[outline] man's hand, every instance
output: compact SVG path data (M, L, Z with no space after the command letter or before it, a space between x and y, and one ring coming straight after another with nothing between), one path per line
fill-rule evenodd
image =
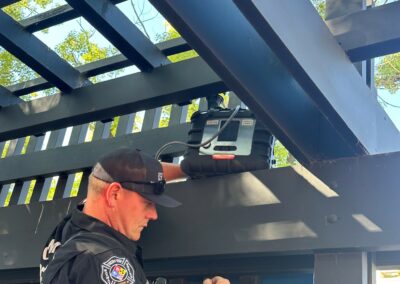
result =
M230 284L230 281L229 280L219 276L216 276L212 278L213 279L208 278L203 281L203 284Z

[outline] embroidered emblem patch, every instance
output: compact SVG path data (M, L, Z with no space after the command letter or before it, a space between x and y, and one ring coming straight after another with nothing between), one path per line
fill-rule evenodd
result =
M134 270L132 266L127 259L114 256L102 263L101 268L101 278L104 283L109 284L123 283L132 284L135 282L134 275Z

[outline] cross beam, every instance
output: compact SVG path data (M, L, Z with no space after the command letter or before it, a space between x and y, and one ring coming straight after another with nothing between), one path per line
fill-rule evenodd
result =
M170 63L169 61L155 45L146 37L117 7L108 0L67 0L67 2L85 18L117 48L123 54L143 71L149 71L156 67Z
M87 83L85 79L80 76L79 72L72 67L32 34L24 30L20 24L14 20L4 12L0 10L0 26L4 28L0 28L0 45L2 46L19 59L63 92L69 92Z

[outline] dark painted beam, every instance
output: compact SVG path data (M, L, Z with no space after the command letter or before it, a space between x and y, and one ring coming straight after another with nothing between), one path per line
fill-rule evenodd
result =
M20 23L24 28L26 30L32 33L57 25L76 18L80 17L79 12L73 9L70 5L66 4L52 9L25 19L21 20ZM110 0L111 3L116 4L126 1L127 0Z
M170 184L166 187L169 193L184 204L174 209L158 208L160 219L143 232L142 243L145 259L150 260L225 255L234 257L252 254L263 255L298 255L324 251L337 252L353 250L380 251L395 250L400 248L398 218L400 211L398 204L400 177L398 173L400 162L400 153L342 159L313 165L313 170L322 180L317 180L314 175L299 166L229 175ZM34 267L37 263L41 245L58 221L76 204L77 199L60 200L38 204L32 203L27 206L12 206L8 208L0 208L0 223L3 229L0 235L0 250L8 255L7 259L0 260L0 269L24 267ZM244 188L248 183L253 186Z
M396 2L363 11L357 12L346 16L330 20L326 22L333 35L349 56L352 61L357 61L392 53L399 51L397 41L399 37L395 15L398 15L398 4ZM28 32L35 32L62 23L80 16L78 12L68 5L64 5L20 21L20 23ZM347 11L359 10L351 6L346 7ZM114 0L113 3L116 4L125 0ZM394 24L386 24L388 20ZM18 2L14 0L9 0L12 2ZM384 21L378 19L389 19ZM367 19L375 19L370 21Z
M282 1L269 1L267 7L264 2L258 0L248 1L235 0L240 9L272 50L286 67L316 105L323 116L327 118L337 132L352 150L352 155L385 153L399 150L400 133L377 101L341 48L336 42L310 2L299 1L294 3L282 3ZM304 24L303 19L308 19Z
M329 20L326 23L338 42L346 52L350 59L354 62L372 58L400 51L400 25L398 19L400 12L400 1L395 2L372 8Z
M207 0L202 2L194 1L155 0L151 3L162 13L189 43L223 80L256 115L298 160L307 163L311 161L331 159L335 157L366 153L363 149L355 145L350 145L319 110L311 99L296 81L272 50L254 29L231 0L217 1ZM230 20L221 21L221 15L225 15Z
M93 121L108 119L116 116L153 108L173 103L179 103L191 99L205 96L228 90L221 80L208 66L202 59L196 58L157 68L150 73L137 73L112 80L85 87L72 91L69 96L56 95L24 103L19 106L4 107L0 113L0 141L29 135Z
M8 87L8 88L14 95L19 97L25 95L35 92L51 88L53 86L52 84L41 77L40 77L25 82L19 83L9 86Z
M63 91L68 92L81 86L87 82L80 76L79 72L72 67L33 35L23 29L21 25L15 21L3 11L0 11L0 26L5 28L0 28L0 45L38 73L44 78Z
M67 2L101 33L123 54L142 71L149 71L156 67L168 64L169 60L161 52L117 7L108 0L67 0Z
M121 54L104 59L100 60L80 66L76 68L81 74L81 76L88 77L94 76L129 66L133 65L126 57ZM12 91L15 96L20 96L28 94L33 92L42 90L51 87L51 84L42 78L39 78L28 81L7 87ZM182 38L178 38L159 43L160 44L155 45L167 56L172 55L177 53L187 51L192 49Z
M23 100L12 94L12 92L5 87L1 86L0 87L0 108L5 107L23 102Z
M169 142L174 140L187 141L189 127L186 123L172 127L155 129L138 133L125 135L110 139L103 139L85 143L50 149L45 151L34 152L29 154L12 156L6 159L0 159L0 184L5 184L19 180L29 180L38 177L50 177L61 174L67 174L90 169L101 155L118 147L123 146L142 150L148 153L155 153L160 147ZM185 147L172 147L167 150L166 154L183 153ZM32 167L33 164L37 166Z
M341 159L328 162L313 164L312 171L316 176L299 166L217 177L174 184L171 191L178 200L182 201L183 205L175 210L159 210L160 220L151 226L143 235L145 256L150 258L157 257L194 256L224 253L236 254L253 252L274 254L279 253L291 254L322 250L341 251L351 249L373 251L395 250L400 248L398 218L400 211L398 207L400 177L397 173L400 162L400 152L389 154ZM160 241L161 239L172 241L168 244ZM248 183L253 186L244 188Z

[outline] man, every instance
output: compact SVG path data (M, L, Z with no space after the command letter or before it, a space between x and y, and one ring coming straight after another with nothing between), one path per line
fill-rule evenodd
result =
M148 225L150 221L158 219L156 204L168 207L175 207L181 205L178 201L164 194L165 181L183 176L179 166L168 164L161 165L157 160L137 150L123 148L114 151L100 159L93 169L89 179L87 198L85 204L79 206L56 227L43 250L40 269L40 276L42 284L59 283L129 283L144 284L148 282L144 273L140 247L135 243L140 239L141 233ZM229 284L229 280L219 277L205 280L205 284Z

